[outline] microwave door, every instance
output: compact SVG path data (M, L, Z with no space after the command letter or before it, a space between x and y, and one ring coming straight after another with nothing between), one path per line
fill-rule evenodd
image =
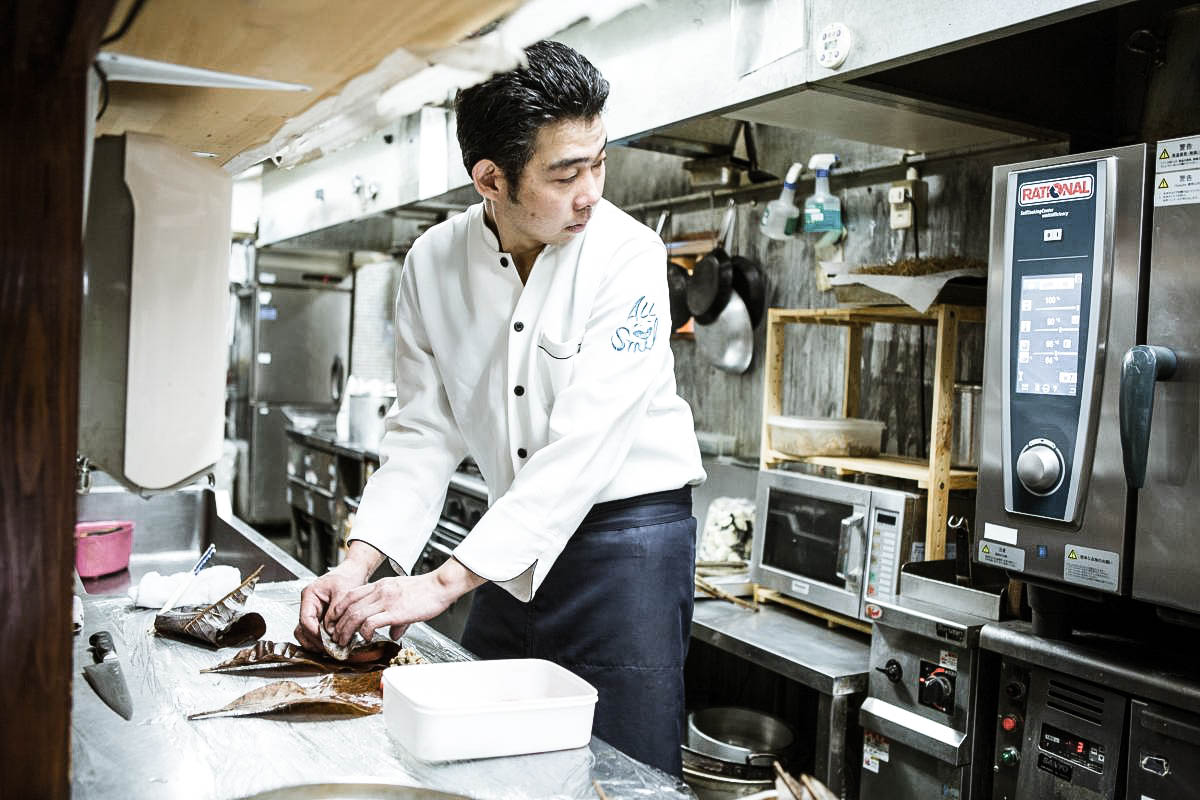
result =
M763 534L760 567L760 583L812 604L850 616L858 617L861 595L862 565L865 561L865 506L836 501L773 488L769 492L766 526Z

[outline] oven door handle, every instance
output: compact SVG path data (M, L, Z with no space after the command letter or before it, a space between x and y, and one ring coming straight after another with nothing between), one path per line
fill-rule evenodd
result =
M866 516L859 511L841 520L838 557L839 569L837 573L837 577L856 587L860 584L863 565L863 559L865 532L864 522ZM857 531L857 536L852 536L853 531Z

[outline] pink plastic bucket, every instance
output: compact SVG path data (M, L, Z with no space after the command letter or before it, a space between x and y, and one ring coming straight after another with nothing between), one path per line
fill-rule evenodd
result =
M78 574L82 577L94 577L122 571L128 567L132 546L132 537L134 525L132 521L113 520L109 521L93 521L77 523L75 527L75 563Z

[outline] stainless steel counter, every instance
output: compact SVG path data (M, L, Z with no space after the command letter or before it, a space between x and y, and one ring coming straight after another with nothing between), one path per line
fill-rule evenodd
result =
M230 657L234 649L215 651L155 636L150 630L154 611L133 609L125 596L86 596L85 627L75 640L76 678L73 683L72 746L72 792L77 798L179 798L224 800L297 784L350 780L416 785L480 798L596 798L595 780L609 797L692 797L686 785L625 755L594 737L587 748L515 757L431 764L410 757L388 734L382 715L349 719L315 719L223 718L189 721L187 714L219 707L272 678L200 673L200 669ZM86 638L101 628L112 632L133 699L133 721L124 721L101 702L80 674L89 657ZM268 621L267 640L289 640L298 615L299 594L305 580L260 584L249 605ZM411 627L406 642L434 661L469 659L471 654L423 624Z
M721 600L696 600L692 626L692 636L818 691L818 705L815 723L815 776L842 797L848 786L857 786L858 748L849 735L856 727L857 713L868 686L870 639L865 635L828 627L823 621L786 609L764 605L756 613Z
M1035 635L1031 623L1020 620L986 624L980 633L980 645L983 649L1095 683L1111 689L1195 713L1200 713L1200 682L1191 648L1177 639L1138 643L1114 640L1076 638L1072 640L1052 639Z
M692 625L692 636L760 665L826 695L842 695L866 692L871 639L864 635L830 628L821 620L764 604L757 613L720 600L697 600Z

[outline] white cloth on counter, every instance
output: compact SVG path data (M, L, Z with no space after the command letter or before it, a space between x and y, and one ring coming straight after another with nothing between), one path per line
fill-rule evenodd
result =
M735 497L717 497L710 502L697 549L697 560L714 562L749 561L755 517L755 504L751 499Z
M205 568L197 573L193 582L176 602L175 607L210 605L218 601L241 584L242 578L239 568L226 565L218 565ZM154 570L144 575L139 582L128 590L128 595L137 607L159 609L168 600L181 583L191 576L191 571L184 571L164 576Z
M491 507L453 553L465 566L524 601L530 600L592 504L701 483L704 478L690 407L675 391L664 245L652 230L601 199L584 231L563 244L544 247L523 287L510 254L502 252L479 204L431 229L415 242L406 258L395 311L397 396L379 448L382 466L369 478L351 536L374 546L409 573L440 515L449 478L465 454L473 456L489 489Z

